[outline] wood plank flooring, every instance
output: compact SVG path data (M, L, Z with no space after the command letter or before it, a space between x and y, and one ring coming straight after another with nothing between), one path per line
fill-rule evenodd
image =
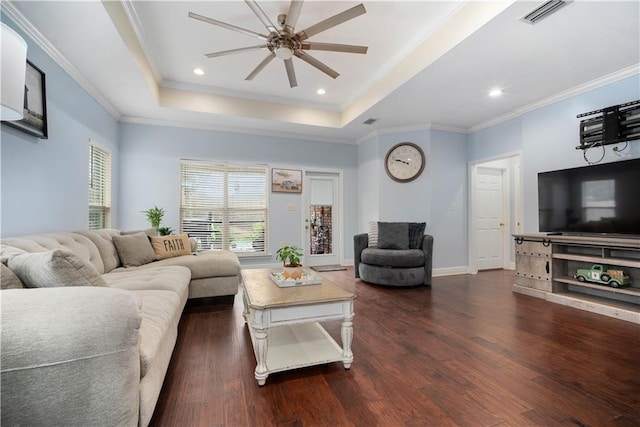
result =
M515 273L503 270L435 278L432 287L392 289L367 284L353 278L353 268L321 274L340 286L356 293L353 346L354 362L349 371L339 363L270 375L264 387L258 387L254 377L255 360L242 313L242 298L238 294L233 305L223 299L206 299L188 303L180 324L179 337L151 426L640 426L640 326L511 292ZM327 322L324 327L340 343L340 322Z

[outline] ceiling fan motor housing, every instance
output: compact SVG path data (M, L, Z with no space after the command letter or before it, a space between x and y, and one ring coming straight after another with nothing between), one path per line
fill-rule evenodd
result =
M278 34L272 33L272 34L267 41L267 46L269 50L275 54L278 58L283 59L290 59L293 55L295 51L301 49L301 43L293 36L286 34L288 33Z

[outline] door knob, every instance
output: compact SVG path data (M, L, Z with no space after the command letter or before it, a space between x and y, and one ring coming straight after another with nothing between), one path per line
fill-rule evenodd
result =
M500 221L499 226L501 226L501 227L505 225L502 221L501 223Z

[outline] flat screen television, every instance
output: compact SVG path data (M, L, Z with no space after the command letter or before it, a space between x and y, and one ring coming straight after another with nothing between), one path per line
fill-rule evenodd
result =
M640 159L634 159L547 172L538 173L539 231L578 235L608 234L617 235L640 235Z

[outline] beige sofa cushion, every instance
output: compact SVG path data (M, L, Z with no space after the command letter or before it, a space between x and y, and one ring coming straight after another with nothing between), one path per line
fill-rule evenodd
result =
M68 250L59 249L46 252L37 252L18 255L8 260L8 266L22 281L29 288L71 286L107 286L106 282L90 263L86 262Z
M151 269L127 268L121 268L102 276L110 287L134 291L141 290L167 290L175 292L179 295L184 304L188 298L191 273L187 267L177 266L159 266L154 262L155 268Z
M85 236L95 244L100 254L104 265L104 269L103 273L107 273L120 266L121 264L117 251L113 242L113 236L120 235L120 231L116 229L101 229L99 230L88 230L76 231L75 233Z
M103 274L105 270L101 255L96 246L91 240L84 236L77 233L67 232L60 233L40 234L8 238L2 239L2 243L29 252L45 252L56 249L67 249L82 259L91 263L99 274Z
M240 274L240 263L237 255L229 251L221 251L214 250L210 251L202 252L177 257L169 258L135 268L139 269L157 268L159 266L183 266L188 267L191 271L191 280L198 279L216 277L236 276ZM124 267L114 270L114 272L125 271Z
M113 236L113 240L121 262L124 267L135 267L147 264L155 260L156 256L149 241L149 237L145 233L141 232L130 235L121 235Z
M162 290L144 290L140 291L132 291L142 300L142 321L140 329L140 339L139 344L141 377L144 377L156 358L156 356L162 347L163 340L168 336L171 329L176 329L183 309L179 295L175 292Z

